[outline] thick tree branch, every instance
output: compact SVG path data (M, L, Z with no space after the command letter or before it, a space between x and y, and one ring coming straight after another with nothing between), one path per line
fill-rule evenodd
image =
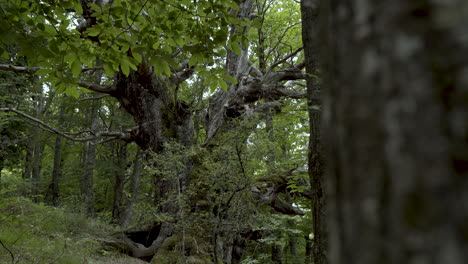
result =
M80 86L87 89L97 92L107 94L112 94L114 91L115 93L115 88L111 86L105 86L92 83L85 82L83 81L79 81L78 84Z
M267 85L271 84L275 84L281 81L296 80L301 80L305 79L306 75L306 74L299 69L297 68L287 68L279 71L269 72L268 72L265 76L262 81L263 84Z
M97 96L95 97L83 98L78 101L84 101L95 100L99 100L109 96L109 94L105 94L103 95Z
M38 124L40 128L45 130L56 134L73 141L84 142L103 137L113 137L113 139L117 139L122 140L129 142L133 141L133 133L116 132L110 131L102 131L97 133L93 133L93 136L87 137L77 138L70 136L70 133L65 132L61 131L38 119L15 109L9 108L0 108L0 112L12 112L17 114Z
M33 74L34 73L40 69L42 68L38 67L31 67L21 66L17 66L6 64L0 64L0 70L11 71L19 73Z
M306 93L296 92L298 91L293 91L285 89L277 89L278 93L286 97L294 99L302 99L306 98L307 94Z
M308 86L304 83L299 81L294 80L290 80L292 81L289 81L285 83L285 87L289 87L296 86L306 87Z
M260 70L253 66L254 65L250 62L249 61L250 68L251 66L250 72L249 72L251 76L259 78L263 77L263 73Z

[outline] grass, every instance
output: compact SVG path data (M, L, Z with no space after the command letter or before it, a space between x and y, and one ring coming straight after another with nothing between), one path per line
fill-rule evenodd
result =
M112 226L95 219L87 219L85 216L41 204L36 204L22 197L6 198L0 198L0 263L43 264L99 264L122 263L145 263L121 254L111 249L102 247L100 243L90 237L105 236L115 231Z

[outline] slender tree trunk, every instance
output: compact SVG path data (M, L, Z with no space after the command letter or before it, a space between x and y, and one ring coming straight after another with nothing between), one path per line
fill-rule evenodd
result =
M314 241L312 247L314 260L314 264L322 264L327 263L327 237L326 216L323 169L323 155L321 137L321 119L322 117L320 109L321 105L321 86L319 80L320 72L318 42L320 43L318 13L321 0L301 0L301 8L303 28L303 36L306 70L310 74L306 77L307 83L307 92L309 119L310 134L308 159L309 175L313 195L312 202L312 214Z
M32 168L31 189L31 193L32 201L34 202L38 202L39 198L39 186L41 173L42 165L42 155L44 148L44 146L42 142L38 141L36 141L33 154Z
M0 192L2 188L2 172L4 165L4 157L2 157L4 156L0 157Z
M312 263L312 243L313 243L309 236L305 236L305 258L304 262L305 264Z
M85 169L82 182L86 211L87 216L90 217L94 216L94 191L93 189L94 185L93 183L94 167L96 152L96 140L92 140L87 143L85 159L84 166ZM98 113L99 103L94 101L91 111L90 115L91 123L91 131L96 133L97 129Z
M131 197L128 201L126 206L125 213L122 219L121 226L126 227L129 225L133 215L133 207L137 201L139 193L140 176L142 169L142 161L143 151L139 148L138 148L134 162L132 175L130 181L130 191Z
M32 175L32 162L34 147L34 141L32 137L28 140L28 143L26 149L24 164L24 169L23 174L22 176L24 180L30 180Z
M126 174L127 158L127 144L119 142L117 143L116 164L114 165L115 169L114 173L115 177L114 190L114 197L112 213L113 222L115 223L122 224L125 213L124 200L124 190Z
M273 245L271 249L271 259L273 262L274 263L278 264L282 264L283 252L283 247L280 245Z
M297 257L298 254L297 249L298 245L297 240L297 236L295 235L289 235L288 242L288 247L289 253L295 257ZM294 224L295 223L291 221L290 224Z
M50 197L50 201L53 206L58 206L60 193L59 186L59 182L61 177L62 171L62 136L56 135L55 147L54 154L54 162L52 174L52 178L47 195ZM60 108L59 119L58 118L60 125L64 120L65 104L63 101Z
M324 101L324 120L327 151L327 166L330 218L330 263L335 264L355 264L440 263L463 264L468 258L468 140L468 77L468 27L468 1L357 1L333 0L328 2L324 19L327 23L324 49L328 50L324 61L326 94Z

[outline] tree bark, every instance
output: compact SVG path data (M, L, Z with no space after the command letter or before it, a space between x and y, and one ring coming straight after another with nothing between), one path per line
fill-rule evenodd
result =
M271 259L273 262L274 263L278 264L282 264L283 252L283 247L280 245L272 245L271 252Z
M31 187L31 197L33 202L38 202L39 200L39 186L41 173L42 165L42 154L44 147L43 143L36 141L35 144L33 152L32 168Z
M312 240L308 237L310 236L305 236L305 257L304 262L305 264L309 263L313 263L312 260Z
M468 79L466 75L468 64L468 41L467 37L468 5L466 1L358 1L334 0L328 2L325 11L326 31L324 48L327 52L324 61L326 94L324 100L324 121L327 151L327 169L330 234L330 263L364 264L379 263L387 264L406 263L465 263L468 258L468 209L468 126Z
M131 174L130 185L130 191L131 197L128 201L126 205L125 213L122 219L121 223L123 227L127 227L130 223L133 213L133 207L137 201L139 193L140 173L141 175L142 167L142 161L143 151L139 148L138 148L134 162L132 176Z
M114 190L114 196L112 214L113 222L118 224L122 224L124 219L125 212L124 201L124 190L126 174L127 160L127 146L125 143L117 142L116 152L116 158L114 167L115 167L114 173L115 177Z
M312 192L312 218L313 226L312 231L314 235L314 242L312 245L313 256L315 264L322 264L327 263L327 246L328 244L326 220L326 208L324 186L324 164L321 137L321 123L322 113L320 109L322 105L321 98L321 94L319 54L319 44L321 40L319 33L320 28L318 16L321 0L302 0L301 5L303 42L307 76L306 75L307 87L307 101L309 117L309 129L310 134L308 150L308 170Z
M87 146L84 148L86 152L84 156L84 172L82 182L84 199L85 203L85 208L87 216L90 217L94 216L94 179L93 181L95 159L96 155L96 140L94 139L87 143ZM90 126L92 133L97 133L98 111L99 106L97 102L93 102L93 105L90 111L90 120L91 124Z
M54 206L58 206L59 202L60 192L59 188L59 184L62 173L62 136L56 135L55 147L54 152L54 160L51 184L50 182L48 193L45 195L50 197L50 203ZM65 107L65 103L63 101L60 108L59 119L58 119L60 124L64 122Z
M32 175L32 160L34 148L34 141L32 137L28 139L25 156L24 163L24 169L23 174L22 176L24 180L30 180Z

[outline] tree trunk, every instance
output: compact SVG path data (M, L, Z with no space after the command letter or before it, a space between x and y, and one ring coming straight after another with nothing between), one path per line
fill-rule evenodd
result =
M52 174L52 178L47 195L50 199L50 203L54 206L58 206L60 193L59 188L59 182L61 177L62 171L62 136L56 135L55 147L54 154L54 162ZM65 104L63 101L60 108L59 119L59 124L62 124L64 122Z
M142 169L142 161L143 151L139 148L138 148L134 162L132 176L131 174L130 185L130 191L131 197L127 202L125 211L121 224L123 227L127 227L129 225L132 218L133 212L133 207L137 201L139 193L139 188L140 176Z
M124 201L124 188L126 175L127 159L127 144L119 142L117 142L116 152L116 164L114 165L115 169L114 173L115 177L114 190L114 196L112 214L112 218L114 223L122 224L124 219L125 212Z
M94 216L94 189L93 191L94 183L93 185L94 166L96 154L96 140L92 139L85 148L86 151L84 163L84 167L85 169L82 182L84 199L85 201L85 208L87 216L90 217ZM99 103L95 101L90 111L91 131L96 134L97 131L98 113Z
M308 237L310 236L306 236L304 237L305 241L305 258L304 262L305 264L312 263L312 247L313 241Z
M271 259L273 262L274 263L278 264L282 264L283 252L283 247L280 245L272 245L271 252Z
M297 237L294 235L290 235L288 240L288 248L289 252L292 256L297 257L298 253L297 252L297 245L298 247L297 241Z
M312 246L314 262L316 264L322 264L327 263L327 235L326 216L324 186L324 182L323 155L321 137L321 120L322 116L320 108L321 106L321 87L319 79L320 75L319 54L319 41L320 43L318 13L321 0L302 0L301 5L303 37L306 71L309 75L306 76L310 136L308 150L308 161L309 175L312 192L312 214L314 241Z
M24 180L30 180L32 175L32 160L34 148L34 141L33 137L32 137L28 139L28 143L26 149L24 164L24 169L23 174L22 176Z
M0 157L0 192L2 189L2 172L4 165L4 157L2 157L4 156Z
M44 144L38 140L35 143L33 154L32 167L31 189L31 197L33 202L38 202L39 200L39 186L41 173L42 165L42 155L44 148Z
M327 151L327 169L330 234L330 262L351 264L441 263L462 264L468 259L468 180L468 88L468 40L467 35L468 1L417 1L395 0L390 3L386 1L357 1L335 0L328 2L324 19L327 23L324 49L328 51L324 60L326 95L324 99L324 121Z

